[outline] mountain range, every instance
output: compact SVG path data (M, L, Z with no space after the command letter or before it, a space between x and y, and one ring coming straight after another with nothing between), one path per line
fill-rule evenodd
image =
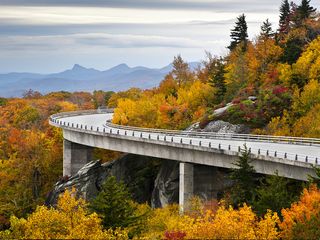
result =
M125 64L121 64L106 70L102 71L91 68L86 68L76 63L72 68L59 73L47 74L25 73L14 73L0 74L0 97L21 97L25 91L30 89L41 92L43 94L56 91L67 91L71 92L80 91L87 91L91 92L95 90L116 91L126 90L132 87L135 87L143 89L151 88L157 86L164 77L167 74L173 69L172 64L158 69L139 66L137 67L130 67ZM191 70L196 69L199 64L198 62L190 62L189 66Z

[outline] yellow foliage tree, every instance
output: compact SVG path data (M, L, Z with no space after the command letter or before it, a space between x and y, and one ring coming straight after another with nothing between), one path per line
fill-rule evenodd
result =
M73 197L76 193L74 188L71 192L67 191L59 197L58 203L56 209L43 206L39 206L34 213L33 213L26 219L23 218L19 219L15 217L11 217L10 221L11 223L11 229L0 233L0 238L17 239L127 239L127 232L122 230L111 231L113 230L104 231L102 228L101 221L96 213L89 214L84 200Z
M172 90L171 85L176 84L171 78L167 78L161 83L159 88L153 91L146 91L141 94L140 98L134 100L126 98L121 98L117 100L117 107L115 110L113 118L113 123L127 125L152 128L184 129L189 126L192 122L200 119L205 112L207 107L212 103L215 96L215 89L208 84L203 83L199 80L190 82L179 87L175 86Z
M307 48L302 54L298 60L293 66L294 70L299 74L304 77L310 79L315 79L320 80L319 75L320 77L320 37L318 37L318 38L314 40L309 44Z
M317 104L304 116L297 120L294 125L293 130L293 135L295 136L308 137L319 138L320 136L320 104Z
M300 94L300 92L297 88L294 93L293 100L292 109L295 115L302 116L306 114L312 107L319 103L320 103L320 83L316 80L311 80L308 84L304 86L303 90Z
M290 87L290 80L292 76L292 70L291 65L290 65L286 63L280 63L279 65L278 63L277 70L279 75L279 79L282 84L287 87Z
M135 114L136 103L132 100L128 99L119 99L118 102L118 106L114 111L113 119L113 123L124 125L127 125L129 121L129 119L133 117Z
M289 135L300 137L320 137L320 98L320 83L316 80L310 80L308 84L305 85L302 91L296 88L293 95L292 110L290 113L285 110L282 117L276 117L271 120L268 125L266 129L268 134L276 135L280 136Z
M200 211L200 214L196 215L180 215L177 206L169 206L163 209L156 209L148 219L146 225L146 230L141 236L148 239L162 237L167 233L180 233L184 234L186 239L277 239L279 234L276 226L279 221L277 214L270 211L263 218L259 219L255 214L250 207L245 205L237 210L236 210L231 207L227 208L221 205L215 213L210 210Z
M272 135L279 136L290 136L291 134L291 128L289 124L289 121L290 117L287 111L285 110L282 117L277 116L279 117L272 118L272 119L268 125L266 131L267 129L267 133Z
M231 207L227 208L223 206L220 207L214 215L211 211L206 211L203 217L197 218L193 225L189 226L185 231L187 234L187 238L194 239L268 239L276 239L278 236L276 225L278 223L279 219L276 213L268 212L263 219L258 219L254 212L247 206L245 205L237 210L236 210Z

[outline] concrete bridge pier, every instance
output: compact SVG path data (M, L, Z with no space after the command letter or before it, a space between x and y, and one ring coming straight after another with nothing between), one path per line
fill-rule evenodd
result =
M194 168L193 164L188 163L180 162L179 171L179 199L180 213L185 212L183 211L187 209L188 200L189 201L193 195L194 191Z
M63 144L63 176L71 176L77 173L82 167L93 159L92 156L93 148L88 146L78 144L64 139Z

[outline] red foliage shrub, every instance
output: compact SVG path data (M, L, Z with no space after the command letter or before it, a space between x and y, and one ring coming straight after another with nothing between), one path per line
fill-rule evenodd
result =
M185 239L186 235L186 233L181 231L166 231L164 235L165 235L164 238L166 240L181 240Z
M284 93L288 91L288 88L285 87L280 85L278 85L274 87L272 93L276 95L279 95Z

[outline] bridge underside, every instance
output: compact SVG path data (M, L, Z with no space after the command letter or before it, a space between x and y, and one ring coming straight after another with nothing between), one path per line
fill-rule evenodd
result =
M225 168L234 168L233 164L238 158L238 153L227 152L222 150L214 149L211 151L205 150L200 146L189 146L186 148L181 148L177 143L167 143L159 144L159 142L145 141L137 141L136 138L130 139L127 137L111 135L107 137L102 135L96 135L80 132L71 131L64 129L64 150L63 175L73 175L79 171L84 165L92 160L92 149L95 147L122 152L159 158L180 161L179 186L179 203L182 212L188 201L194 192L194 164L204 165ZM312 168L303 167L298 164L305 164L300 162L295 162L289 166L285 159L266 159L261 156L253 160L252 164L258 173L270 175L278 171L279 176L300 180L307 180L309 174L313 176L314 172Z
M64 138L63 169L63 175L73 175L79 171L84 165L92 160L92 151L94 147L134 154L172 160L180 161L179 188L179 203L182 211L188 201L193 194L194 190L194 169L193 165L197 164L225 168L234 168L233 163L238 160L238 153L216 149L205 149L200 146L189 145L182 148L179 144L171 142L162 142L140 139L133 138L113 135L109 136L70 131L64 128L63 132ZM300 180L307 180L308 175L314 175L314 171L307 163L295 162L289 160L276 158L268 158L264 156L255 156L252 164L258 173L270 175L278 171L279 176Z
M182 148L179 144L171 142L165 142L153 141L149 139L141 139L126 137L118 135L103 135L89 134L85 132L76 132L65 129L63 131L65 141L64 164L64 173L73 173L91 159L91 147L94 147L122 152L173 160L181 162L211 166L226 168L234 168L233 163L238 160L238 153L224 150L214 149L208 149L200 146L188 145ZM306 163L271 157L269 156L255 155L252 164L257 172L262 174L271 175L278 171L278 175L288 178L299 180L307 180L309 175L314 176L314 170ZM72 154L76 154L77 158ZM79 161L77 164L75 161Z

